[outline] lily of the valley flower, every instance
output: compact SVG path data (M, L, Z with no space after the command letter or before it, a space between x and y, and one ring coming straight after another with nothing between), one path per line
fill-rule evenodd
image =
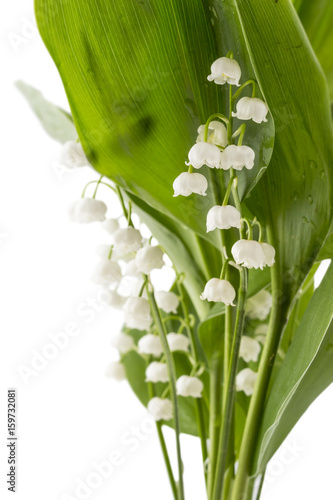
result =
M189 348L189 344L190 344L188 337L184 335L179 333L179 334L171 332L173 333L167 333L167 341L171 352L182 351L187 352Z
M127 297L125 297L117 293L117 291L108 289L103 289L100 295L100 300L103 304L113 308L116 309L122 309L127 300Z
M135 346L133 339L131 336L123 333L120 333L116 335L111 339L111 346L118 350L121 354L124 354L128 352L134 348Z
M155 421L165 420L165 421L173 419L173 408L172 403L169 399L165 399L154 397L148 403L147 408L148 412Z
M138 349L140 353L145 354L153 355L157 357L158 357L163 353L163 349L162 344L159 337L155 335L151 334L147 334L140 339L138 343Z
M164 266L163 255L163 251L157 246L147 246L142 248L137 252L136 256L135 261L138 271L148 275L153 269L160 269Z
M108 366L105 372L105 375L109 378L111 378L118 381L121 381L126 379L126 374L124 365L120 362L113 362L108 365Z
M250 369L250 368L246 368L242 370L241 370L236 377L236 390L238 391L242 391L248 396L252 395L257 377L257 373Z
M141 330L148 330L150 326L152 319L150 313L150 306L148 300L142 297L131 297L127 299L127 300L123 308L125 325L130 328Z
M172 313L170 312L176 313L179 305L179 299L176 294L172 292L160 291L156 291L155 293L155 297L158 307L167 313Z
M199 378L191 376L183 375L176 381L176 390L178 395L185 397L202 398L202 393L204 386L202 382Z
M247 336L243 336L241 339L240 350L239 355L245 362L249 362L252 361L257 362L261 350L260 345L257 340Z
M246 302L245 312L250 319L254 319L265 320L268 316L270 312L272 305L272 297L270 293L266 290L262 290L250 298ZM267 330L267 326L265 324L266 328Z
M60 163L64 166L70 168L81 167L90 165L89 161L86 156L80 143L73 141L67 141L63 146L61 152L60 159Z
M97 200L93 198L88 198L84 197L74 202L70 208L69 213L70 218L73 222L82 223L89 223L98 221L101 222L105 220L105 215L107 211L107 206L103 201Z
M268 112L268 107L266 103L259 98L243 97L237 102L236 109L236 113L232 112L232 116L237 118L241 120L248 120L252 119L254 122L259 124L263 122L267 122L266 116Z
M221 155L221 151L216 145L205 142L198 142L190 149L188 157L189 157L189 161L186 165L191 165L195 168L198 169L205 165L211 168L220 168Z
M127 276L140 279L142 278L142 273L139 272L136 265L135 259L131 259L127 264L124 273L125 276Z
M239 211L234 207L230 205L224 206L215 206L210 209L207 215L207 232L212 231L217 228L220 229L228 229L232 227L239 228L241 227L241 215Z
M266 324L261 324L255 329L254 334L256 340L262 344L264 344L266 339L266 335L268 330L268 325Z
M229 281L223 279L211 278L207 283L203 292L200 297L203 300L207 299L208 301L217 302L223 302L224 304L233 306L235 305L233 302L236 296L236 292L234 288Z
M146 375L146 381L156 383L160 382L164 383L169 381L169 377L168 372L167 365L164 363L154 361L154 362L150 363L147 368L145 373Z
M120 282L122 276L121 269L118 263L108 259L104 259L98 263L94 270L91 278L94 283L104 285L104 286L116 284Z
M102 222L101 227L110 234L113 235L119 228L119 224L118 219L110 218L105 220Z
M249 269L253 268L257 269L259 268L263 269L265 265L265 260L266 258L261 246L257 241L241 239L236 242L233 246L231 252L236 263L245 267Z
M241 77L241 69L238 63L233 59L226 57L222 57L213 62L211 66L211 74L206 78L210 81L213 81L217 84L223 85L227 82L228 84L233 85L240 86L239 81Z
M275 250L273 246L269 244L262 242L260 242L260 245L263 251L265 256L265 260L264 265L270 267L271 267L274 265L275 261Z
M201 195L206 197L206 192L208 185L206 178L202 174L196 173L183 172L177 177L173 183L174 195L172 196L176 197L180 195L184 196L188 196L193 193Z
M227 170L233 168L236 170L240 170L244 167L247 169L253 169L254 164L255 153L251 147L240 145L228 145L225 149L221 154L221 162L220 166L223 170Z
M113 242L116 252L122 254L126 254L131 252L135 252L142 247L142 236L139 230L132 227L123 228L119 229L114 233L113 238Z
M220 146L224 147L228 144L227 129L221 121L214 121L214 120L209 123L208 130L207 142ZM198 136L196 142L204 142L205 137L205 125L200 125L198 129Z

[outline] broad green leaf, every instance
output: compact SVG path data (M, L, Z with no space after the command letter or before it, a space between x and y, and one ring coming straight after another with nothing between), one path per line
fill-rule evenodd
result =
M315 292L298 328L276 379L271 390L265 409L258 442L256 473L263 471L265 466L298 420L308 407L321 392L333 382L333 365L332 361L333 343L333 265L331 264L321 284Z
M51 137L61 143L64 143L70 140L76 140L78 136L71 116L67 112L56 106L44 98L41 92L26 83L22 81L17 81L16 86L18 89L27 100L38 119L45 130Z

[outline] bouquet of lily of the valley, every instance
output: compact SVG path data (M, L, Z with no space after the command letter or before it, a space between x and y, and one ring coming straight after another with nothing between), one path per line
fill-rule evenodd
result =
M91 165L101 176L89 183L69 213L75 223L100 223L109 235L109 243L98 249L100 259L92 279L101 286L103 302L124 312L124 330L112 334L112 346L119 351L119 360L108 367L108 375L120 381L125 379L155 421L174 500L185 500L180 434L196 435L201 442L202 466L208 500L251 500L259 499L267 463L308 406L333 380L332 350L333 268L329 267L319 287L314 292L314 275L321 260L332 258L332 211L333 149L330 101L333 92L332 7L330 0L238 0L90 0L36 0L36 14L40 32L63 80L73 116L45 101L39 93L25 84L19 84L51 136L64 144L60 160L63 169ZM162 427L174 428L177 467L172 466ZM122 217L107 216L107 191L120 202ZM174 278L170 289L160 289L158 274L165 266Z

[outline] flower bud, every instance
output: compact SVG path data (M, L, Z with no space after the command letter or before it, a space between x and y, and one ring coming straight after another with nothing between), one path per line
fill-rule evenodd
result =
M126 254L131 252L135 252L142 247L142 236L139 230L132 227L125 228L121 228L116 231L113 236L113 242L115 249L118 254Z
M209 211L207 215L207 232L212 231L217 228L220 229L228 229L234 227L239 229L241 226L241 215L239 211L234 207L230 205L224 206L213 206Z
M222 302L227 305L231 305L234 306L233 300L235 299L236 293L234 288L229 281L221 279L215 278L211 278L207 283L203 292L200 297L202 301L206 299L209 301L216 302Z
M60 163L64 166L70 168L89 166L90 164L83 150L81 143L73 141L68 141L63 145L60 156Z
M119 224L118 219L110 218L105 220L104 220L101 225L102 228L110 234L113 235L119 228Z
M253 361L257 363L260 352L260 345L257 340L247 336L243 336L241 339L240 349L239 356L246 362L248 362Z
M236 107L237 113L232 112L232 116L237 118L241 120L248 120L252 119L254 122L259 124L263 122L267 122L266 116L268 112L268 108L265 102L258 98L242 97L237 103Z
M106 285L110 285L115 284L120 282L122 276L121 269L118 263L107 259L105 259L98 263L93 272L92 277L92 281L97 284Z
M241 77L241 69L239 65L236 60L226 57L222 57L213 62L211 66L211 74L206 78L210 81L213 81L217 84L223 85L227 82L228 84L233 85L240 86L239 81Z
M169 381L169 377L168 372L167 365L164 363L154 361L154 362L150 363L146 370L145 375L146 373L146 381L156 383L160 382L164 383Z
M149 402L147 408L148 412L155 421L165 420L166 421L173 419L173 409L172 402L168 399L162 399L157 397L153 397Z
M255 152L250 147L241 145L228 145L225 149L221 154L221 161L220 166L223 170L227 170L233 168L236 170L240 170L244 167L247 169L252 169L254 165Z
M135 261L138 271L148 275L153 269L160 269L164 266L163 255L163 251L157 246L147 246L142 248L137 252L136 256Z
M189 161L186 165L191 165L195 168L198 169L205 165L211 168L220 168L221 152L216 145L205 142L198 142L190 149L188 157L189 157Z
M190 341L189 340L185 335L178 333L170 333L168 334L167 335L167 339L170 351L173 352L178 351L182 351L187 352L189 348Z
M220 146L225 147L228 143L227 130L223 123L219 121L210 121L208 128L208 133L207 142ZM200 125L198 129L198 133L197 142L204 142L205 129L205 125Z
M257 269L259 268L263 269L265 262L265 255L262 249L260 244L256 241L241 239L236 242L232 247L231 252L236 263L245 267L249 269L253 268Z
M114 362L110 363L105 372L105 375L109 378L111 378L117 381L121 381L126 379L126 374L124 365L120 362Z
M262 290L250 298L246 302L245 310L245 314L251 319L258 319L263 321L267 318L270 312L272 305L272 297L270 293L266 290Z
M79 223L89 223L97 221L101 222L105 220L105 215L107 211L107 205L102 201L91 198L85 198L81 198L73 203L69 211L69 214L71 221Z
M172 292L158 291L155 292L155 297L158 307L167 313L177 313L177 309L179 305L179 299L176 294Z
M202 174L196 173L183 172L177 177L173 183L174 195L172 196L176 197L180 195L184 196L188 196L193 193L201 195L206 197L206 192L208 185L206 178Z
M124 333L119 333L112 338L110 344L122 354L124 354L128 352L134 348L135 346L133 339L131 336Z
M127 299L127 300L123 308L125 325L130 328L141 330L148 330L150 326L152 319L150 313L150 306L148 300L142 297L131 297Z
M242 391L248 396L252 395L254 390L256 379L258 374L249 368L246 368L241 371L240 371L236 377L236 391Z
M176 390L178 395L185 397L202 398L202 393L204 386L202 382L199 378L190 376L182 375L176 382Z
M159 337L155 335L151 334L147 334L140 339L138 343L138 349L140 353L154 355L155 357L159 357L163 352L163 349L162 344Z
M265 257L264 265L270 267L271 267L274 265L275 261L275 250L273 246L269 244L261 242L260 245L264 253Z

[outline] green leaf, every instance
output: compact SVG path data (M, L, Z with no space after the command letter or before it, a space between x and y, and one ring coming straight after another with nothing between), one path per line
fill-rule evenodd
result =
M56 106L44 98L41 92L26 83L22 81L17 81L16 86L29 103L31 107L47 134L60 143L64 143L71 140L76 140L78 136L71 116L67 112Z
M265 466L298 420L308 407L321 392L333 382L333 365L332 361L333 343L333 265L331 264L321 284L315 292L296 332L294 338L271 390L265 409L258 442L256 473L263 471Z

